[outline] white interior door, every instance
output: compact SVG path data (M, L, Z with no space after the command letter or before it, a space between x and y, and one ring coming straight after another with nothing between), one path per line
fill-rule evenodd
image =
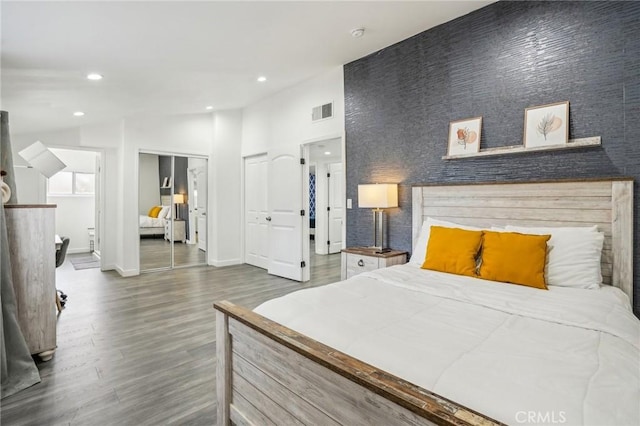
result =
M269 246L269 254L268 273L299 281L303 281L303 249L302 245L303 221L306 217L301 216L302 202L302 174L303 169L300 163L300 147L275 150L268 152L268 188L267 195L269 210L269 232L268 236Z
M342 248L342 231L344 212L344 202L343 177L343 168L342 163L331 163L328 168L329 173L328 184L329 191L328 202L328 242L329 240L328 248L329 254L334 253L338 253Z
M97 255L101 255L101 226L100 226L102 218L101 215L102 196L101 191L101 154L97 153L95 161L95 200L95 209L94 240L94 251Z
M189 229L187 237L187 244L196 244L197 240L197 232L199 224L198 221L197 190L198 186L197 179L197 168L195 167L193 158L189 158L188 163L187 176L189 181L188 188L188 199Z
M208 179L207 168L207 160L203 160L196 170L196 186L197 190L196 211L197 214L196 223L198 234L198 249L207 252L207 215L208 193L208 188L207 183Z
M245 262L258 267L268 269L268 223L266 219L268 215L268 205L267 201L268 159L267 154L245 158L245 244Z

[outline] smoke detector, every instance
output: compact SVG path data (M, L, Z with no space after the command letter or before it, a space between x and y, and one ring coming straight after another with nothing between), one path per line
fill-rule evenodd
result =
M356 29L352 29L351 32L352 37L357 38L363 37L365 30L364 28L354 28Z

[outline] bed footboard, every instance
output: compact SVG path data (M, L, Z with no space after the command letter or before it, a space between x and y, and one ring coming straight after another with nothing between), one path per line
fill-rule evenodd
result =
M218 425L285 425L376 425L494 425L500 423L331 348L246 309L225 301L214 304L216 311L216 328Z

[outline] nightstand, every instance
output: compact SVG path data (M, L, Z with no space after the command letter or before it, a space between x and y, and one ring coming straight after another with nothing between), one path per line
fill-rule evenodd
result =
M173 226L173 237L174 243L179 241L185 243L186 239L185 220L175 219L173 221L173 225L171 220L165 220L165 232L164 237L167 241L171 239L171 230Z
M354 247L342 249L342 257L341 280L347 279L361 273L400 264L406 263L408 253L405 251L392 250L384 253L376 253L375 249L364 247Z

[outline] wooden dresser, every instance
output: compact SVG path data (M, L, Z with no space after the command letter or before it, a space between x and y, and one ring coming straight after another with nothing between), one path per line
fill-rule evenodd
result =
M18 321L31 353L39 355L45 361L51 358L56 347L56 312L55 297L56 293L55 274L55 211L56 205L5 205L5 211L14 289L15 293Z

